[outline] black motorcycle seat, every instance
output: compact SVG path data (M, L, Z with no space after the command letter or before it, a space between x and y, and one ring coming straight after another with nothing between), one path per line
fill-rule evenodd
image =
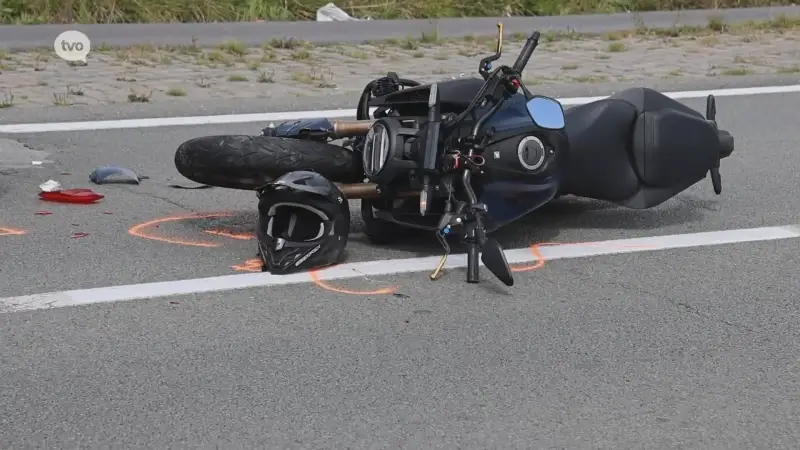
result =
M585 191L584 186L591 188L592 196L612 200L622 200L633 194L630 187L638 184L637 176L630 168L629 164L620 164L629 160L628 147L634 122L638 116L638 112L634 105L623 100L609 98L573 107L565 110L565 130L569 141L570 178L566 183L574 195L580 195ZM603 178L618 180L618 183L584 183L595 178L596 170L604 173Z
M618 201L628 198L636 192L639 182L649 186L659 188L681 185L703 176L718 160L719 156L727 156L733 149L733 140L727 132L719 132L699 112L650 88L630 88L604 99L577 106L566 110L566 131L569 142L569 159L576 163L571 171L569 183L574 191L586 191L591 183L592 196ZM604 174L603 178L616 181L599 185L591 180L598 178L598 171Z

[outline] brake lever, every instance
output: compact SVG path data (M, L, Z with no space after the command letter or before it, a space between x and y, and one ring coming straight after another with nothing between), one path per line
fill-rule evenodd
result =
M479 66L479 72L486 81L490 75L491 63L497 60L501 57L502 52L503 38L503 25L501 21L497 23L498 32L498 36L495 54L484 58L480 61Z

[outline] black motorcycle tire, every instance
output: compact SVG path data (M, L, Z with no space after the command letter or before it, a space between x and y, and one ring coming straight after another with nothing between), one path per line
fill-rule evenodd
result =
M189 140L180 145L176 151L174 161L176 168L181 175L197 183L218 187L242 190L254 190L272 181L286 173L298 170L308 170L316 172L334 182L343 183L356 183L362 181L361 164L355 153L343 147L319 141L294 139L281 137L241 135L218 135L201 137Z

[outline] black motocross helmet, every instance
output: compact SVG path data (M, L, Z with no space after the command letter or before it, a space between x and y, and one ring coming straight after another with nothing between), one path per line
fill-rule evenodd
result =
M284 274L299 271L316 269L335 264L340 261L347 243L350 225L350 214L348 201L336 185L321 175L311 171L296 171L285 174L257 191L259 216L257 225L258 252L263 264L263 270L276 274Z

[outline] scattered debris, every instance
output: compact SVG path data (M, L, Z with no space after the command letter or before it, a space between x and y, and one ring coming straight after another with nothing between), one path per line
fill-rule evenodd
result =
M104 195L96 193L90 189L80 188L63 190L61 184L57 181L53 180L49 180L39 185L40 191L39 196L42 200L62 203L85 204L94 203L104 198Z
M88 235L88 233L78 232L71 234L71 238L75 239L76 238L80 238L87 237Z
M87 204L94 203L104 198L104 195L95 193L90 189L69 189L67 190L44 191L39 194L39 196L42 200L62 203L81 204Z
M356 21L362 19L355 18L346 13L346 12L331 2L319 8L316 12L316 21L321 22L344 21Z
M51 179L39 185L40 190L43 192L51 192L60 191L61 189L61 184L57 181Z
M400 293L393 293L394 298L395 297L407 299L411 297L410 296Z
M206 189L211 188L214 186L206 185L188 186L184 185L174 184L170 184L169 187L177 189Z
M95 169L90 175L89 180L98 185L105 184L133 184L138 185L142 178L132 170L127 168L115 166L106 166Z
M39 211L35 212L35 215L44 216L48 215L52 215L52 213L51 211L41 210L43 211Z

